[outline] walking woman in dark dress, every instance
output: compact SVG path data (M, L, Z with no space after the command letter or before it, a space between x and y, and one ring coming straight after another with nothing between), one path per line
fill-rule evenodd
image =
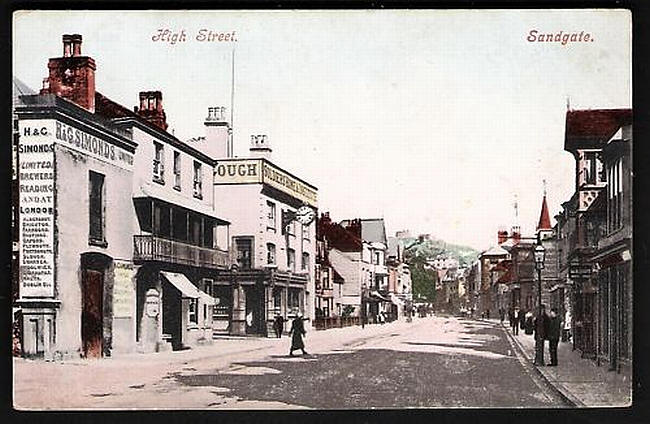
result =
M289 355L293 357L293 350L301 350L304 356L308 354L304 348L303 336L307 333L304 328L303 319L302 315L298 315L292 322L291 329L289 333L292 337L291 347Z

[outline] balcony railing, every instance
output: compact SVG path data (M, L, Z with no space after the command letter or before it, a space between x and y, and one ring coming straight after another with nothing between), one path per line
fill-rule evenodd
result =
M316 295L323 298L331 298L334 296L333 289L329 287L317 287L316 290Z
M134 261L159 261L200 267L219 268L225 268L229 266L229 256L227 251L212 248L202 247L149 235L134 235Z

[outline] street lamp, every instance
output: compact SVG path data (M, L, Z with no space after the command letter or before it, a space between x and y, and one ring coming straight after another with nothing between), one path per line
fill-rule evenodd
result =
M362 285L361 290L362 288L361 295L361 324L362 328L365 328L366 312L366 306L367 286L365 282Z
M535 267L537 271L538 281L538 292L537 301L538 311L536 323L535 351L536 351L534 364L544 366L543 353L544 346L543 331L542 302L542 287L541 272L544 267L545 255L545 249L541 242L541 238L538 238L536 246L534 250Z

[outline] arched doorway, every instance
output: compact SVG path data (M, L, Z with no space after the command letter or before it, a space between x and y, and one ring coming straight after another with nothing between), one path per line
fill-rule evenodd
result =
M85 253L81 255L81 290L82 294L81 329L82 348L84 357L89 358L98 358L102 357L104 348L104 294L107 277L107 271L112 264L112 258L106 255L99 253Z

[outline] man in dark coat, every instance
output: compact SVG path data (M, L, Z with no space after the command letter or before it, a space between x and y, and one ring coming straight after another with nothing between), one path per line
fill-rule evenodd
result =
M273 325L273 327L275 334L277 338L281 338L282 333L284 328L284 318L280 315L276 315Z
M293 350L301 350L304 355L308 355L304 348L303 336L307 333L304 328L303 318L302 315L299 315L292 321L292 325L289 333L292 337L291 347L289 355L293 357Z
M515 307L514 311L511 314L511 324L512 330L514 335L518 335L519 328L520 312L518 307Z
M540 365L544 365L543 353L545 340L548 340L549 317L546 311L545 305L541 305L541 314L538 314L534 321L534 327L535 333L534 335L536 342L538 339L541 344L541 361Z
M558 345L561 334L561 324L560 319L557 314L557 308L552 308L551 310L548 327L547 337L549 341L550 361L549 366L558 366L557 351Z

